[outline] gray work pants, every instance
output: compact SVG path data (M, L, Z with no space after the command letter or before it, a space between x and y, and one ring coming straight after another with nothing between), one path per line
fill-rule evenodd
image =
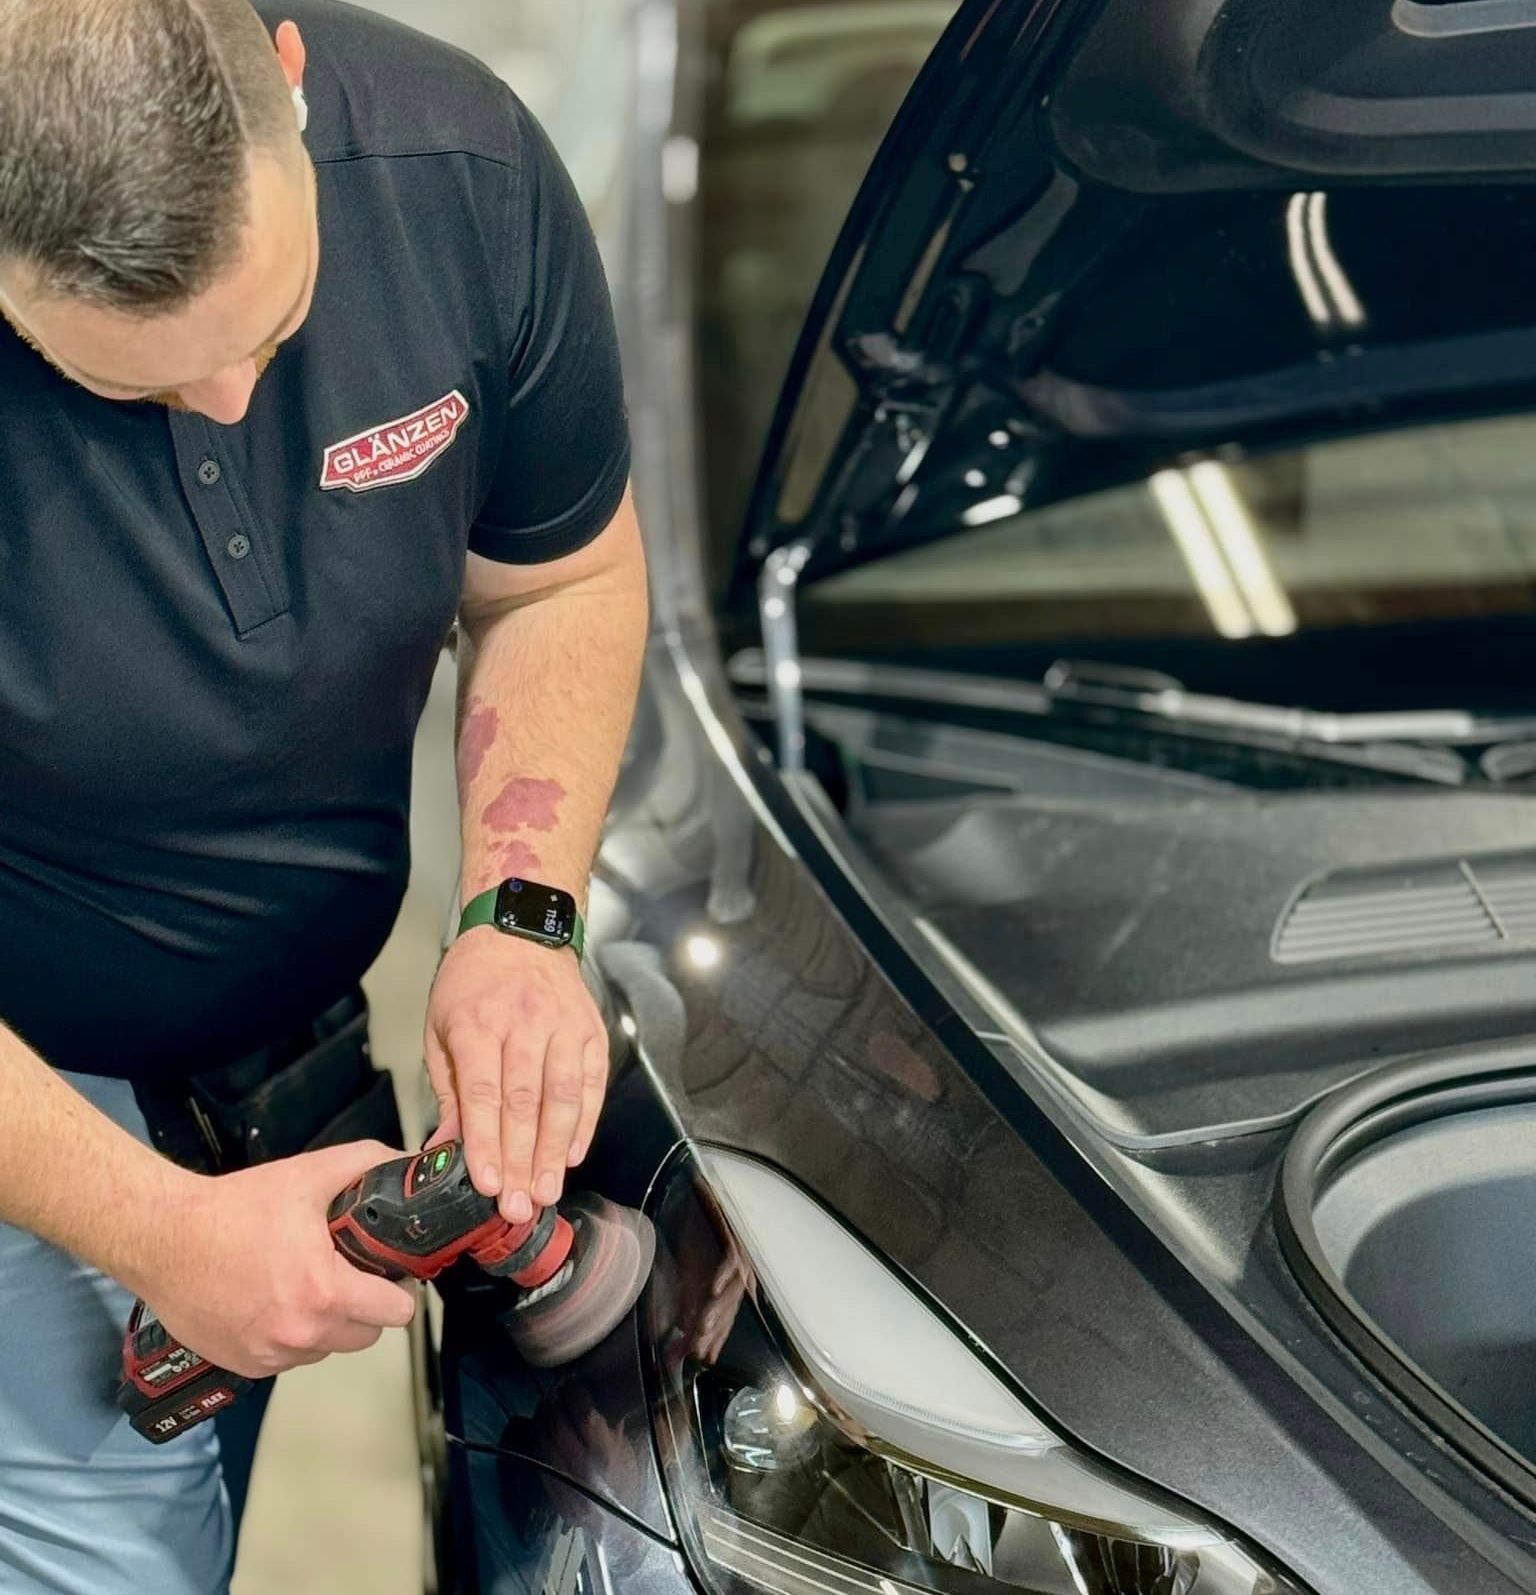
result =
M0 1224L0 1589L7 1595L225 1595L234 1547L228 1498L221 1478L216 1430L210 1422L161 1447L135 1434L112 1401L130 1298L125 1290L80 1261L24 1231ZM114 1120L147 1142L146 1128L128 1083L67 1074L64 1078ZM39 1148L38 1178L68 1177L70 1148Z

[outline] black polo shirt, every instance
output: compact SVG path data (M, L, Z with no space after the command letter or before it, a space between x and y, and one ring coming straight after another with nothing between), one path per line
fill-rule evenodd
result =
M132 1076L189 1069L237 1057L313 1015L354 985L386 940L406 885L412 739L460 594L467 550L502 562L538 563L575 551L612 519L628 476L628 444L611 310L594 242L569 180L538 127L505 86L468 57L368 13L322 0L261 8L270 25L292 16L308 42L309 150L317 166L321 256L312 314L260 381L246 421L230 428L149 405L105 401L67 382L0 323L0 1016L59 1068Z

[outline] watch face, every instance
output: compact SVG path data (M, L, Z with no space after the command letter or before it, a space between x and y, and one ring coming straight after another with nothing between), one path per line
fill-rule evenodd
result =
M530 938L555 946L565 946L573 936L576 914L575 903L571 894L549 886L514 878L503 882L498 893L495 915L497 926L505 932Z

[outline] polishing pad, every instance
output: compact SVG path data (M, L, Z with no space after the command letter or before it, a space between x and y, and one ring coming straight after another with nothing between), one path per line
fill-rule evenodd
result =
M577 1193L559 1205L575 1236L565 1264L547 1283L523 1292L501 1319L525 1360L535 1367L555 1367L573 1361L594 1347L616 1328L637 1301L650 1274L655 1252L655 1234L650 1220L637 1210L622 1207L592 1193Z

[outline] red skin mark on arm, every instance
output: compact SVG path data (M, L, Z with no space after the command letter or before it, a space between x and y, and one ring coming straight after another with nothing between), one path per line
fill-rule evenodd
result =
M489 829L502 832L523 829L546 831L553 829L557 822L558 805L565 795L565 789L557 781L526 777L514 777L506 783L499 794L486 808L481 816L482 822Z
M513 840L503 845L496 854L496 862L501 874L500 878L515 877L536 878L541 862L537 853L527 844L520 840Z
M475 698L471 702L460 729L457 751L458 784L461 794L466 791L479 773L486 755L495 740L499 723L499 718L496 708Z
M506 878L516 877L528 880L539 880L541 875L541 859L535 850L522 840L513 839L503 843L486 857L480 869L465 879L470 896L497 885Z

